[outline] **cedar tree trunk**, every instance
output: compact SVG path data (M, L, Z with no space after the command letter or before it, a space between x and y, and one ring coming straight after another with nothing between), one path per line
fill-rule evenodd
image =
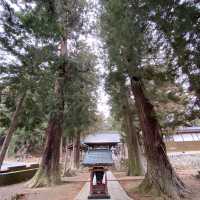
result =
M60 161L62 164L63 160L63 139L61 135L60 148Z
M124 107L126 111L124 111L125 124L126 140L128 151L128 175L131 176L139 176L144 175L144 171L141 159L139 142L138 140L138 136L135 128L133 124L133 119L129 109L127 106L128 105L127 103Z
M151 193L155 195L161 196L165 196L167 198L175 200L180 200L185 196L187 191L184 184L177 175L170 163L167 156L166 152L166 148L161 135L159 123L156 117L153 105L152 105L147 97L146 97L142 87L142 85L139 79L135 77L131 77L131 86L139 116L141 127L143 132L144 140L145 151L147 160L147 172L145 178L143 182L140 186L141 191L147 193Z
M73 145L74 150L73 155L73 169L79 169L80 163L80 134L78 131L75 137L74 136Z
M32 178L28 184L29 187L37 187L50 186L55 185L60 183L61 181L59 162L60 158L60 146L63 128L63 123L64 101L64 84L66 63L62 63L58 68L57 71L57 75L54 86L54 111L51 113L50 118L48 122L48 126L46 130L46 140L41 162L38 170L34 177ZM65 60L66 50L67 52L66 40L62 40L61 47L61 55Z
M69 146L68 137L66 140L66 146L65 150L66 148L65 155L64 167L63 172L63 176L66 176L67 167L69 166L69 153L68 144Z
M60 153L60 145L62 133L63 115L63 107L64 109L63 97L62 80L57 79L55 83L55 93L58 103L57 101L57 106L58 110L54 113L52 113L48 123L48 127L46 131L47 136L43 154L40 166L37 172L30 182L28 187L35 187L50 186L58 184L61 182L60 175L59 163Z
M69 176L67 177L75 176L76 174L74 170L75 166L74 168L74 161L75 147L74 149L75 144L72 139L72 151L68 150L68 148L66 148L65 161L63 173L63 176ZM69 145L70 144L69 141L65 143Z
M0 170L1 168L1 167L3 163L3 161L5 157L6 153L10 143L12 136L16 129L17 128L18 118L20 114L20 112L22 108L23 103L26 95L26 91L20 98L16 106L16 108L15 112L14 112L12 117L10 126L7 133L6 138L5 138L1 149L0 156Z

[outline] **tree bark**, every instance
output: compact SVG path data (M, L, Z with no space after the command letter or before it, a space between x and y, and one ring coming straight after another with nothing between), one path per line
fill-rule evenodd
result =
M17 128L18 119L20 114L20 112L22 108L23 103L26 95L26 92L24 92L24 93L20 98L16 106L16 108L15 112L14 112L12 117L10 126L7 133L6 138L5 138L1 149L0 156L0 170L2 165L7 151L13 134Z
M63 174L63 176L72 176L76 175L76 170L79 169L80 165L80 134L75 134L74 138L73 136L72 145L72 152L68 155L66 155L70 153L69 152L67 153L66 151L65 164Z
M63 176L67 175L66 174L67 168L69 165L69 155L68 144L69 146L68 137L66 140L66 146L65 150L66 148L65 153L65 158L63 172Z
M69 176L67 177L75 176L76 174L75 172L74 161L75 147L74 149L75 143L74 144L72 139L72 151L71 151L67 149L66 150L65 161L63 173L63 176ZM66 146L70 144L70 143L68 140L66 143Z
M128 175L138 176L144 174L144 171L140 154L141 152L139 149L139 144L138 135L135 128L133 118L133 113L131 108L130 97L128 87L126 87L126 80L124 76L122 76L119 82L120 90L119 96L121 100L122 108L122 115L123 125L122 129L124 128L126 135L126 141L128 149Z
M61 135L60 148L60 163L64 162L63 161L63 137Z
M74 144L73 146L74 150L73 157L74 155L73 160L74 163L73 164L73 169L77 170L78 168L79 170L80 164L80 133L78 132L74 139Z
M60 145L62 133L64 103L63 88L63 78L60 77L56 79L55 84L55 94L56 100L55 104L57 108L57 110L51 114L48 124L48 129L47 127L46 134L47 136L43 154L40 166L37 172L30 182L28 187L38 187L55 185L61 182L60 175L59 163L60 157Z
M73 136L72 143L72 150L70 158L70 170L74 170L75 168L75 139Z
M127 109L127 105L129 104L126 104L126 110L124 114L125 122L126 136L126 140L128 151L128 175L131 176L139 176L144 175L144 171L141 159L140 150L139 144L138 137L136 130L133 124L133 119L128 107Z
M130 129L128 130L127 131L127 139L126 144L127 142L128 156L128 171L127 175L130 176L140 176L144 175L144 170L140 153L140 149L138 141L134 134L138 134L137 133L133 133Z
M161 135L159 123L156 117L153 105L151 104L149 100L145 95L142 86L141 81L135 77L131 77L131 86L139 116L141 127L143 132L144 140L145 151L147 160L147 172L145 178L143 182L139 188L142 192L149 193L149 192L155 195L161 196L165 196L170 199L179 200L186 196L187 190L184 184L177 175L170 163L167 156L166 152L166 148Z
M48 129L47 127L46 134L47 136L43 154L40 166L36 174L35 175L29 183L29 187L35 187L50 186L58 184L61 182L59 165L60 155L60 146L62 134L63 116L64 105L63 86L63 79L62 77L58 77L55 82L55 92L54 90L55 96L55 105L57 109L56 111L51 114L48 124Z

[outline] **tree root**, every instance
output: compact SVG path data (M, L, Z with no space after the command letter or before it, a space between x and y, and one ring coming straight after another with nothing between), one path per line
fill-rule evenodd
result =
M46 172L45 174L45 171L40 168L38 170L32 179L27 183L27 187L32 188L43 187L47 187L61 184L61 180L60 175L59 177L57 173L54 173L49 176Z
M76 171L75 170L67 169L67 170L63 172L62 176L65 177L71 177L76 176Z
M166 186L167 188L166 190L162 190L164 189L160 187L162 186L157 185L150 181L149 180L146 176L145 178L141 184L136 189L137 192L142 194L143 195L149 195L153 197L154 197L155 200L181 200L185 198L190 193L186 188L184 185L180 184L177 182L178 184L170 185L170 182L168 186Z
M161 192L158 190L157 189L148 179L148 178L145 177L145 178L142 183L138 186L137 191L142 194L146 194L150 195L154 197L157 197L161 195Z

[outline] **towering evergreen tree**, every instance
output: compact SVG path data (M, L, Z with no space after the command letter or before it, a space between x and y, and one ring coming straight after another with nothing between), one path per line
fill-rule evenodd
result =
M55 71L54 96L54 109L50 116L48 123L48 127L46 132L47 136L44 150L41 163L39 169L36 174L32 179L29 184L31 187L35 187L47 185L51 185L58 184L60 181L59 158L60 158L60 145L63 128L64 104L64 85L65 79L69 78L70 74L70 64L68 61L68 45L69 39L73 37L77 37L77 30L80 30L82 24L81 17L83 9L84 9L85 1L64 1L61 0L57 1L52 1L44 2L42 1L38 3L36 9L45 9L49 16L53 16L58 24L60 31L60 39L61 37L60 45L60 62Z
M16 129L18 121L19 115L23 105L24 99L26 95L26 93L24 93L20 98L17 103L16 105L16 109L11 119L11 123L7 133L5 134L7 134L4 140L4 142L1 148L0 157L0 168L1 168L3 161L5 157L7 151L13 134Z
M23 23L22 16L17 14L17 12L13 9L9 3L2 1L3 11L1 17L2 32L0 38L1 50L2 54L7 55L6 58L2 59L0 68L1 70L1 92L6 94L2 97L1 101L6 103L7 99L17 96L16 104L8 106L10 110L14 110L12 119L7 119L10 123L6 138L2 147L0 158L1 161L0 164L1 165L10 142L13 134L19 124L19 115L20 113L22 118L22 104L26 105L26 99L25 97L27 93L37 95L38 87L43 88L44 72L43 64L48 61L51 62L53 56L52 45L47 42L43 40L38 41L34 34L30 33L27 26ZM9 95L13 93L12 97ZM41 48L41 43L43 45Z
M108 77L107 75L106 88L108 93L111 97L111 104L112 108L111 110L115 119L116 120L120 122L122 131L125 132L125 136L128 149L128 175L136 176L143 175L144 173L143 165L141 159L141 152L139 142L139 137L138 132L136 129L134 119L134 113L132 109L133 107L130 96L131 95L127 85L126 84L126 78L122 73L115 71L110 71Z
M147 66L151 66L153 61L147 62L149 57L158 56L158 49L154 44L156 40L152 32L153 31L152 26L147 19L149 14L143 6L143 2L139 1L125 1L104 1L102 19L104 35L108 50L108 54L115 60L113 67L114 69L126 74L131 79L131 86L134 97L137 110L144 139L144 144L147 161L147 170L146 177L140 187L145 192L151 192L157 195L163 195L172 199L179 199L184 197L186 190L184 185L178 177L172 167L167 157L165 145L162 139L160 126L156 116L155 110L153 105L149 100L140 83L140 79L152 80L152 78L145 76L152 70ZM158 62L154 62L154 64L161 64Z
M172 0L168 1L144 1L144 7L148 10L149 14L148 19L154 23L160 37L164 44L164 50L168 52L173 59L170 71L172 71L178 76L184 76L181 74L187 75L188 80L190 85L189 90L194 92L197 98L196 105L200 106L199 100L200 98L200 87L199 89L200 81L200 73L199 58L200 52L199 48L200 34L199 24L200 14L200 10L199 6L200 4L195 1L189 1Z
M79 154L80 152L80 138L84 133L88 131L89 127L95 122L96 118L96 101L97 79L97 75L95 67L96 59L94 55L92 54L90 49L81 41L77 41L77 48L71 55L71 66L73 66L73 70L70 70L70 78L66 81L65 92L66 90L65 100L66 104L65 109L65 121L64 119L65 131L66 137L71 136L73 140L75 151L73 155L73 161L69 167L73 170L79 168L80 158Z
M186 191L185 186L176 174L169 161L166 152L166 148L161 135L160 125L156 117L155 111L153 106L145 95L144 90L142 87L141 81L136 77L132 77L132 90L135 98L135 102L137 107L144 139L144 143L145 151L147 159L147 173L143 182L140 186L141 192L157 192L153 195L158 195L162 194L166 195L166 197L175 199L179 199L184 197Z

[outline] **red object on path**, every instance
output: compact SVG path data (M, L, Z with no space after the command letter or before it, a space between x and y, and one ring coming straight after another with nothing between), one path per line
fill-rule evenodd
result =
M110 199L110 195L108 194L107 179L106 173L107 169L107 168L103 167L94 167L90 169L90 196L89 194L88 199ZM94 181L96 175L96 182L94 185ZM104 178L105 175L105 180L103 180Z

